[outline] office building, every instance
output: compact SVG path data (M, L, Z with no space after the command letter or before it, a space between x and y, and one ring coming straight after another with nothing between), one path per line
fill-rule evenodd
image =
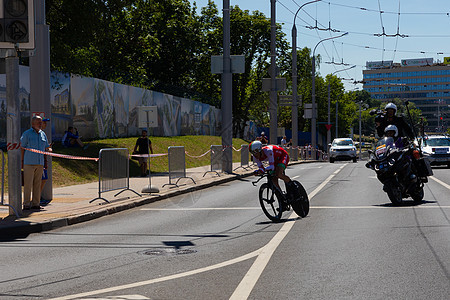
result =
M446 131L450 123L450 64L442 63L434 63L433 58L425 58L421 59L403 59L400 64L389 61L366 62L366 70L363 70L363 88L371 94L372 98L387 102L397 98L411 101L422 111L422 115L427 119L428 125L425 129L430 132Z

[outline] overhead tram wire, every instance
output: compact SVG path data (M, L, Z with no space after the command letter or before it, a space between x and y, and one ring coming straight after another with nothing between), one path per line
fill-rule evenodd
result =
M379 12L381 25L382 31L382 42L383 46L382 55L382 59L380 60L384 61L385 42L385 31L383 23L382 14L383 13L381 9L381 7L380 0L378 0Z
M324 3L328 3L332 5L337 6L349 8L356 9L369 12L374 12L378 13L379 12L378 10L361 7L354 6L341 4L323 1ZM448 12L404 12L401 14L416 15L450 15L450 13ZM397 14L397 12L383 11L383 13L388 14Z
M399 6L398 5L398 10L397 27L397 34L396 38L394 51L393 56L392 62L393 61L395 60L396 50L398 45L398 41L400 29L399 30L400 22L400 1L402 0L398 0Z

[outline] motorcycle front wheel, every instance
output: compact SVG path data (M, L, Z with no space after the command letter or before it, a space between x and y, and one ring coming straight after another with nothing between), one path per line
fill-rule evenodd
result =
M398 205L402 203L402 196L401 189L398 185L394 183L389 181L384 184L384 191L387 193L390 200L394 205Z

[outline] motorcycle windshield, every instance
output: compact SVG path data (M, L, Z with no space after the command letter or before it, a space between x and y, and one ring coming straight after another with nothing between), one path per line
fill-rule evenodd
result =
M379 140L376 145L375 148L375 156L379 159L383 159L386 155L387 154L389 149L394 148L395 148L394 139L391 137L386 137L384 138Z

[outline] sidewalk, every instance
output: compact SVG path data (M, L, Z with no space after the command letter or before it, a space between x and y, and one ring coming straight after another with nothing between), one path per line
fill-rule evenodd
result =
M98 181L85 184L54 188L52 201L44 206L44 210L38 211L28 210L23 213L22 217L18 219L14 216L8 216L9 206L0 206L0 238L7 238L25 237L31 233L40 232L91 220L97 218L164 199L202 189L252 175L256 167L241 168L239 163L233 163L233 174L218 173L219 175L211 172L205 173L210 170L210 165L186 170L186 176L192 178L195 182L188 178L180 179L178 186L170 185L162 186L169 183L168 173L159 173L151 175L151 184L159 189L159 193L141 193L142 189L149 184L149 177L136 177L130 178L130 188L143 196L141 197L131 191L125 191L114 197L121 189L100 194L111 203L98 199L91 203L88 202L98 197L99 185ZM291 165L315 161L298 161L289 163ZM177 179L171 181L175 183Z

